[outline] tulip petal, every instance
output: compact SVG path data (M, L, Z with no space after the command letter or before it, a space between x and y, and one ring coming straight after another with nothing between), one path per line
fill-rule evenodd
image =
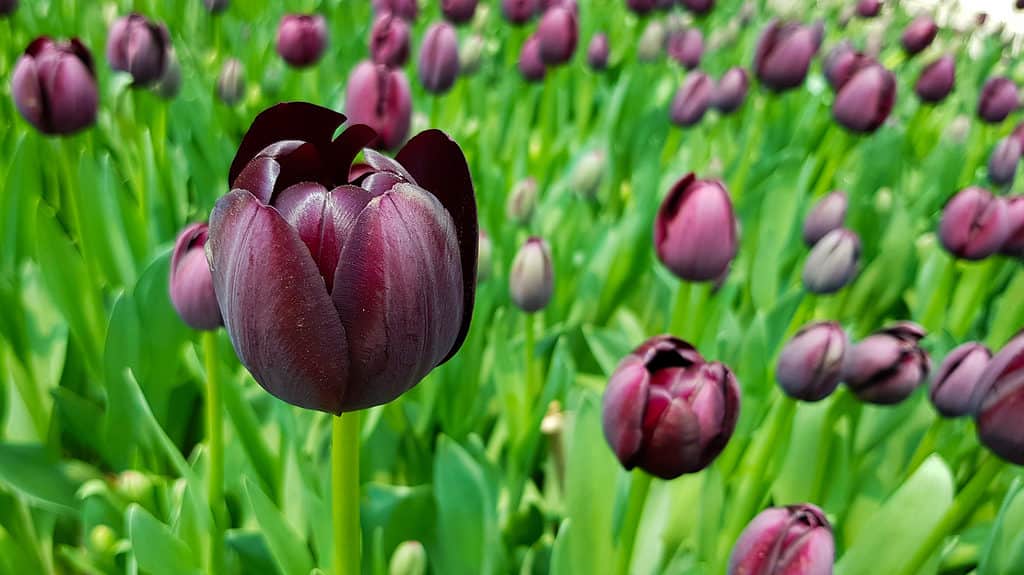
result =
M209 246L215 288L227 331L240 360L267 391L286 402L302 407L335 413L341 413L348 381L348 351L344 330L313 260L298 234L275 209L263 205L249 192L236 190L221 198L211 214Z
M701 460L701 429L697 416L687 402L681 399L674 399L665 411L650 437L638 455L641 460L638 464L643 469L663 479L673 479L684 473L697 471L701 468L697 465Z
M379 172L387 172L399 176L407 182L420 185L399 162L372 149L366 149L364 152L364 157L367 163L373 168Z
M14 102L19 112L33 125L45 133L52 131L50 123L46 121L46 111L50 105L45 100L44 92L41 87L38 67L35 58L30 55L21 57L15 67L12 78L11 89Z
M631 356L616 370L604 392L602 415L604 434L619 461L626 465L636 464L633 459L641 447L643 436L643 422L650 384L650 375L641 362L635 356Z
M329 162L334 168L334 181L338 184L351 183L350 175L353 162L361 150L372 143L377 137L376 131L370 126L363 124L350 125L336 140L331 143L327 155Z

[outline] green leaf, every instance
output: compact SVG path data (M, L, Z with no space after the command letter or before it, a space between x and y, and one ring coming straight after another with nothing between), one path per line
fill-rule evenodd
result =
M246 477L244 481L244 488L255 516L261 527L275 562L282 574L307 573L315 566L304 540L286 521L282 514L254 481Z
M1024 483L1019 478L1007 492L1000 510L992 529L989 541L982 554L978 575L1011 575L1024 573Z
M59 513L69 515L77 514L79 503L75 495L78 486L65 472L62 465L48 454L42 446L0 443L0 482L42 506Z
M439 573L476 573L488 575L498 572L498 556L500 545L497 530L496 501L491 498L483 470L468 452L451 439L441 436L438 442L438 450L434 467L434 489L438 516L437 520L439 549L436 558Z
M134 555L141 569L153 575L171 575L200 574L201 572L196 562L196 554L169 530L168 526L159 521L143 508L132 503L128 508L126 514L128 533Z

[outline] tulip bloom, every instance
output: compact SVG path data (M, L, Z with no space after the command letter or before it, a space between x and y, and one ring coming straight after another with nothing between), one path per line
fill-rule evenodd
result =
M705 74L701 72L691 72L686 78L674 96L670 110L670 117L673 123L682 127L687 127L697 124L702 118L711 104L713 81Z
M938 28L935 22L930 16L923 15L914 19L906 28L901 38L901 44L905 52L909 55L916 55L928 47L934 40L938 32Z
M663 202L656 217L654 236L655 249L659 259L675 276L688 281L710 281L722 276L727 270L737 251L737 225L730 198L723 184L713 180L698 180L691 172L676 183Z
M944 55L923 69L915 85L915 92L922 101L931 104L942 102L953 90L955 83L955 59L949 55Z
M698 15L703 15L709 13L714 7L714 0L680 0L680 4L687 10Z
M834 90L838 90L841 86L847 83L858 70L875 61L871 58L855 50L848 43L844 42L835 46L826 57L823 64L824 74L829 84Z
M571 58L576 48L578 33L578 26L576 14L568 7L556 6L547 10L542 17L537 29L536 36L539 40L540 57L546 66L555 66L567 63Z
M608 64L609 50L609 44L607 34L599 33L593 36L587 50L587 62L591 69L596 71L605 70Z
M18 5L18 0L0 0L0 17L3 17L11 15L17 9Z
M169 33L163 24L154 22L139 14L132 13L115 21L110 31L106 48L107 59L112 69L129 73L133 79L133 83L138 86L146 86L154 84L163 77L168 66L168 61L171 44Z
M531 236L521 248L514 259L509 279L509 290L513 301L523 312L532 313L543 310L549 303L553 292L554 276L550 249L547 243L543 239Z
M821 509L811 504L802 504L768 509L756 516L744 530L734 547L729 560L728 575L823 575L832 573L834 558L834 541L831 526Z
M852 231L841 228L829 232L813 246L804 265L802 277L805 288L810 292L820 294L829 294L838 291L850 283L857 275L861 247L859 237Z
M841 191L833 191L819 200L805 219L803 229L803 241L809 246L813 246L825 236L832 231L843 227L848 206L847 195Z
M699 29L693 28L687 28L687 29L676 31L669 34L668 42L666 50L671 58L688 70L693 70L699 66L703 54L704 46L703 37Z
M536 206L539 188L535 179L530 177L519 182L515 185L506 202L506 215L512 221L520 225L524 225L528 223L532 217Z
M529 82L538 82L543 80L546 75L546 68L540 53L540 39L536 34L529 37L523 45L518 62L518 68L522 76Z
M477 6L478 0L441 0L441 7L442 13L448 21L454 24L463 24L469 22L473 17Z
M1024 196L1017 196L1006 199L1007 209L1007 219L1009 223L1009 234L1000 249L1000 253L1014 257L1024 259Z
M410 23L416 20L418 13L418 0L374 0L372 2L374 13L378 15L385 13L392 13L405 20Z
M800 86L806 77L810 64L820 45L820 37L814 28L791 23L784 24L776 20L770 23L761 35L755 52L754 70L759 80L769 89L776 92L783 92Z
M214 284L226 328L240 360L264 388L278 398L298 406L336 414L370 407L392 401L457 352L468 330L474 299L478 236L475 201L470 174L460 147L443 133L432 129L415 136L392 160L368 149L363 153L371 170L355 182L348 181L353 157L376 137L371 128L356 124L332 141L345 116L304 102L273 106L259 115L243 139L229 172L232 192L221 198L212 211L208 244Z
M871 335L855 345L848 351L843 367L843 380L853 393L863 401L883 405L901 403L927 378L931 365L929 355L918 345L927 333L919 326L908 322L901 322Z
M1011 79L1004 77L993 77L986 82L979 97L977 112L978 116L985 122L994 124L1001 122L1019 107L1019 97L1017 87Z
M276 45L278 53L286 63L295 68L303 68L308 67L318 62L326 48L327 42L327 26L323 15L289 14L282 18L278 31Z
M1020 332L993 357L981 375L973 402L978 435L981 442L999 457L1017 465L1024 465L1024 434L1021 429L1024 424L1024 332Z
M945 249L958 258L970 260L981 260L997 252L1009 236L1010 224L1005 201L981 188L968 188L956 194L945 206L939 228L939 238Z
M733 434L740 410L740 389L732 372L722 363L707 363L689 343L667 335L650 338L624 359L610 379L603 396L602 422L605 437L616 456L626 469L637 467L660 478L671 479L706 468L724 449Z
M223 322L215 293L209 264L204 249L208 239L208 225L204 223L194 223L183 230L177 238L171 260L169 282L170 298L173 306L183 321L190 327L197 330L214 330L221 326Z
M18 111L28 122L42 133L50 135L63 135L72 134L90 126L95 122L98 104L98 94L91 53L76 37L66 42L56 42L45 36L33 40L18 60L11 77L11 94Z
M876 131L885 121L891 112L895 102L896 90L896 79L892 73L879 64L873 62L855 72L849 80L838 87L832 110L834 119L841 125L851 132L864 134Z
M993 184L999 186L1010 186L1015 179L1017 167L1021 158L1021 146L1020 141L1012 137L1007 137L998 142L989 159L988 168L988 177Z
M847 345L847 336L837 322L821 322L805 326L786 344L781 353L776 369L776 378L783 391L792 398L812 402L820 401L833 393L840 382L843 362Z
M857 14L862 18L873 18L879 15L882 5L881 0L860 0L857 5L856 10Z
M988 348L979 343L968 342L952 350L943 361L930 385L930 398L939 413L946 417L960 417L970 413L972 409L972 397L982 374L992 356Z
M205 6L207 10L213 14L218 14L225 11L229 5L229 0L203 0Z
M572 190L581 197L587 199L595 199L599 190L601 182L604 176L606 159L603 151L593 150L583 156L571 172L570 182Z
M711 100L711 105L723 114L730 114L736 111L745 101L749 87L749 81L746 69L735 67L728 70L719 80L714 87Z
M439 22L429 28L420 48L418 72L421 83L428 92L435 94L446 93L453 85L458 75L459 61L457 36L455 30L450 24Z
M226 105L233 105L238 103L243 98L245 91L245 78L243 65L239 60L232 58L225 61L217 81L217 95Z
M505 18L510 23L517 26L524 24L532 19L537 11L537 0L502 0L501 5L502 12Z
M408 82L403 71L399 69L390 69L365 61L356 66L349 78L346 94L346 111L352 122L370 126L377 134L376 147L384 149L393 149L399 146L405 139L409 129L411 118L411 97Z
M404 66L408 58L410 37L409 25L406 21L391 13L384 13L376 18L371 29L370 43L369 47L371 56L374 63L396 68Z
M656 0L626 0L627 8L638 15L645 15L656 9Z

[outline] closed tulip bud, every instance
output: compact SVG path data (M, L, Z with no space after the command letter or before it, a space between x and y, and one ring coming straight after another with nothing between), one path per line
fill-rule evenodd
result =
M1015 8L1019 10L1024 10L1024 0L1016 0L1015 4Z
M98 94L91 53L76 37L66 42L56 42L46 37L40 37L33 41L18 60L11 77L11 95L20 114L33 126L42 133L50 135L63 135L72 134L90 126L95 122L98 104Z
M605 170L605 153L599 150L593 150L584 155L574 168L571 177L571 186L578 195L586 199L596 199Z
M0 0L0 17L3 17L11 15L17 9L18 5L18 0Z
M709 13L714 7L714 0L680 0L680 4L687 10L695 14L702 15Z
M105 524L97 524L89 531L88 546L89 550L101 556L112 556L117 553L116 546L118 541L118 537L115 531Z
M225 61L217 81L217 95L226 105L234 105L241 101L245 93L245 78L243 65L239 60L232 58Z
M478 244L477 284L482 283L489 279L492 273L493 243L489 236L482 228L479 233Z
M1024 196L1015 196L1006 199L1007 211L1007 216L1009 232L1007 237L1000 249L1000 253L1013 257L1024 259Z
M555 66L567 63L571 59L577 45L578 27L576 14L570 9L562 6L556 6L547 10L541 18L536 34L539 39L540 57L546 66Z
M804 327L783 347L776 369L776 378L780 386L787 395L795 399L813 402L819 401L831 395L838 386L842 373L842 366L847 344L847 336L837 322L819 322Z
M946 417L960 417L969 414L972 410L972 398L980 378L992 355L988 348L979 343L970 342L953 349L942 362L930 385L930 398L939 413Z
M372 4L375 14L392 13L405 20L410 23L416 20L418 13L418 0L373 0Z
M905 52L910 55L916 55L928 47L934 40L938 32L938 28L935 22L930 16L923 15L914 19L905 29L901 37L901 44Z
M663 51L666 38L666 30L664 24L657 20L653 20L648 22L642 33L637 45L637 59L643 62L652 62L659 59Z
M655 221L654 244L659 259L675 276L688 281L713 281L726 272L737 251L737 224L730 198L723 184L717 181L699 180L691 172L675 184L661 205Z
M326 21L322 15L288 14L282 18L277 35L276 47L278 53L286 63L295 68L304 68L314 65L322 57L327 45L327 33Z
M688 70L692 70L699 66L704 51L703 37L699 29L693 28L687 28L669 34L667 46L667 54L678 63Z
M880 12L882 4L881 0L860 0L857 5L856 10L857 14L862 18L875 18Z
M728 70L715 85L712 94L711 105L723 114L731 114L741 107L745 101L749 88L749 81L746 69L735 67Z
M853 231L845 229L837 229L828 233L813 246L804 265L802 277L805 289L812 293L823 294L830 294L838 291L850 283L857 276L861 246L859 238Z
M403 71L375 65L365 60L351 72L346 90L346 111L353 124L364 124L369 126L378 134L373 146L384 149L393 149L399 146L405 139L409 129L411 118L411 97L408 82Z
M458 39L454 28L449 24L441 22L431 26L428 30L420 48L418 72L421 83L427 91L436 94L445 93L451 89L458 74Z
M848 206L847 195L841 191L833 191L819 200L812 209L804 221L803 230L803 241L809 246L813 246L829 233L843 227Z
M981 443L1002 459L1017 465L1024 465L1024 434L1021 429L1024 424L1024 332L1020 332L992 358L980 376L973 403L978 434Z
M371 169L355 182L348 181L354 156L376 137L372 129L354 122L335 139L333 134L347 119L339 113L299 101L275 106L259 114L242 140L228 175L232 191L219 199L211 215L208 248L213 280L228 334L242 363L265 390L292 405L337 414L392 402L458 351L468 330L474 303L478 233L473 185L460 147L442 132L430 129L412 138L392 159L366 148L362 153Z
M939 226L939 238L945 249L956 257L969 260L981 260L996 253L1003 245L1010 233L1010 224L1005 201L981 188L968 188L957 193L945 206Z
M962 144L966 142L967 136L970 130L971 120L966 116L961 114L954 117L947 127L944 134L948 141L957 144Z
M537 204L538 194L539 189L536 180L531 177L520 181L515 185L506 202L506 213L509 219L518 224L523 225L527 224L531 219Z
M854 133L867 134L876 131L889 116L895 103L896 89L896 80L894 74L877 63L872 63L856 71L849 80L838 88L832 111L834 119L845 128Z
M408 58L410 37L409 25L406 21L389 12L382 14L376 18L371 29L369 50L374 63L396 68L404 66Z
M140 504L144 506L151 504L153 500L154 482L150 477L136 470L128 470L118 474L114 487L116 493L128 501Z
M629 10L639 15L645 15L653 11L656 7L656 0L626 0L626 5Z
M784 24L778 21L772 21L762 34L757 45L754 64L754 70L759 80L768 88L776 92L783 92L800 86L804 81L812 59L816 53L820 42L817 32L811 27L790 23Z
M824 74L830 86L835 90L847 83L858 70L866 66L873 60L869 57L858 52L847 42L842 42L834 47L825 58L823 65Z
M224 12L228 8L229 4L229 0L203 0L204 5L209 12L213 14L218 14Z
M712 79L702 72L691 72L677 91L671 104L670 113L670 119L676 126L687 127L699 123L710 106L714 87Z
M1005 77L993 77L986 82L979 97L977 112L979 118L988 123L1000 123L1019 107L1019 98L1017 88L1013 81Z
M389 567L388 575L425 575L427 567L427 556L424 546L418 541L405 541L396 548L392 556Z
M811 504L802 504L767 509L759 514L748 524L735 544L729 560L728 575L823 575L832 573L834 558L834 541L831 526L821 509Z
M922 101L928 103L938 103L943 101L953 90L955 83L955 59L949 55L944 55L923 69L915 85L915 92Z
M472 34L464 39L460 46L459 53L459 75L466 76L474 74L479 70L485 48L485 39L479 34Z
M129 73L132 77L135 85L140 86L152 85L163 77L167 67L167 61L171 42L166 26L156 23L137 13L133 13L115 21L110 30L106 51L107 59L112 69Z
M466 23L473 19L476 9L478 0L441 0L441 9L444 16L448 21L456 25Z
M927 379L931 365L929 355L919 346L919 342L927 334L919 325L903 321L873 334L856 344L847 352L843 367L843 380L853 393L863 401L883 405L899 403L909 397L920 384Z
M540 53L540 38L536 35L532 35L526 41L522 47L518 63L518 68L522 76L529 82L540 82L545 78L546 72L546 68Z
M607 35L603 33L598 33L593 36L588 47L587 56L587 61L590 68L596 71L604 70L607 68L609 55L609 44Z
M689 343L664 334L650 339L624 359L610 379L603 395L602 423L605 437L619 461L627 470L636 467L663 479L671 479L706 468L724 449L733 433L740 409L740 391L735 378L729 369L721 363L707 363Z
M1019 141L1012 137L1007 137L998 142L989 159L988 168L988 178L995 186L1006 186L1012 184L1015 177L1018 164L1021 158L1021 146Z
M530 237L520 249L513 262L509 280L510 294L515 305L525 312L532 313L543 310L549 304L553 291L554 277L550 250L546 241L537 237Z
M171 303L183 321L190 327L197 330L215 330L223 324L220 311L214 290L213 281L205 250L208 237L208 225L204 223L196 223L187 227L179 234L172 255L169 282Z
M506 20L512 24L518 26L530 21L537 12L537 0L502 0L501 4L502 12Z

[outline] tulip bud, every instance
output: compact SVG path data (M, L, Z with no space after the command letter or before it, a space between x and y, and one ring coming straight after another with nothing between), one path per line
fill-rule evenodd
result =
M366 124L376 131L377 139L373 145L385 149L397 148L405 139L408 132L411 119L411 98L408 82L403 71L375 65L365 60L356 66L349 78L346 94L346 111L352 124Z
M540 57L546 66L555 66L567 63L571 58L576 48L578 32L577 17L571 9L561 6L555 6L544 13L538 26L536 35L539 39Z
M185 228L178 236L172 256L169 281L171 302L182 320L190 327L197 330L214 330L223 325L220 311L214 290L212 277L204 248L208 238L208 226L204 223L195 223Z
M408 58L409 48L409 27L406 21L389 12L382 14L376 18L371 29L370 43L369 47L371 56L374 63L396 68L404 66Z
M593 36L588 47L587 56L587 61L590 68L596 71L604 70L607 68L609 53L609 44L607 35L603 33L598 33Z
M1015 4L1015 8L1019 10L1024 10L1024 0L1016 0Z
M464 39L459 50L459 71L460 75L465 76L471 75L475 73L479 70L485 47L485 39L479 34L472 34Z
M626 0L627 8L638 15L646 15L655 9L656 5L656 0Z
M841 86L847 83L858 70L868 65L873 60L869 57L856 51L848 42L842 42L834 47L826 57L823 64L824 74L829 84L834 90L838 90Z
M790 23L784 24L776 20L770 23L760 37L755 53L754 70L759 80L768 88L776 92L781 92L798 87L802 84L806 76L811 60L816 53L820 44L820 37L815 28Z
M436 94L445 93L451 89L458 74L458 42L455 30L449 23L440 22L433 25L428 29L420 49L418 73L421 83L427 91Z
M286 63L295 68L304 68L315 64L322 56L327 44L327 29L326 22L323 16L318 14L311 15L303 14L287 14L281 20L277 35L276 49L278 53Z
M180 90L182 80L180 63L173 49L170 49L166 57L166 64L164 73L153 87L153 91L160 97L167 100L175 98Z
M584 155L574 168L571 177L571 186L578 195L586 199L596 199L605 170L605 153L599 150L593 150Z
M529 82L539 82L543 80L546 74L546 68L540 53L540 38L535 34L528 38L522 47L518 64L518 68L522 76Z
M776 378L784 392L792 398L812 402L820 401L833 393L841 380L843 361L847 345L847 336L837 322L821 322L805 326L786 344L781 353L776 369Z
M245 91L245 78L243 65L240 61L234 58L230 58L224 62L219 76L218 77L216 88L217 94L221 101L230 106L237 104L244 97Z
M723 114L730 114L736 111L745 101L749 87L749 80L746 71L738 66L728 70L715 85L712 93L711 104Z
M510 294L515 304L524 312L531 313L543 310L548 304L552 296L554 277L550 250L546 241L537 237L530 237L520 249L513 262L509 283Z
M972 397L982 374L992 356L988 348L979 343L968 342L952 350L943 361L930 385L930 398L939 413L947 417L959 417L969 414L972 409Z
M922 101L928 103L938 103L943 101L953 90L955 83L955 59L949 55L944 55L923 69L915 85L915 92Z
M392 13L410 23L416 20L418 13L418 4L417 0L372 0L374 12L377 16L384 13Z
M896 80L893 73L876 63L872 63L854 73L850 80L838 88L832 111L834 119L841 125L851 132L864 134L876 131L887 119L895 103L896 89Z
M121 473L117 476L115 487L115 492L126 500L146 506L152 503L154 485L152 479L146 475L136 470L128 470Z
M820 294L829 294L840 290L852 281L857 276L860 251L861 247L859 237L852 231L845 229L837 229L828 233L813 246L804 265L802 278L805 288L810 292Z
M939 232L940 241L947 251L959 258L970 260L981 260L997 252L1009 236L1010 226L1006 203L1002 198L994 196L985 189L971 187L958 192L945 206L940 223Z
M451 23L457 25L466 23L472 20L477 6L478 0L441 0L441 9L444 16Z
M1019 107L1019 99L1017 87L1008 77L993 77L986 82L979 97L977 112L979 118L988 123L1000 123L1011 113Z
M0 17L5 17L11 15L17 9L18 5L18 0L0 0Z
M11 95L20 114L39 131L48 135L66 135L75 133L94 124L98 105L98 94L91 55L88 49L76 38L66 42L56 42L46 37L39 37L29 44L24 53L18 60L11 77Z
M975 410L975 420L980 441L999 457L1016 465L1024 465L1024 434L1021 429L1024 424L1024 332L1020 332L1012 339L991 359L980 377L972 403Z
M134 13L116 20L110 30L106 51L108 62L114 70L126 72L132 76L134 84L138 86L150 85L161 79L165 74L171 41L166 26L151 21L140 14Z
M927 333L919 326L908 322L901 322L871 335L855 345L847 353L844 362L842 379L854 394L863 401L883 405L899 403L911 395L920 383L926 380L931 366L928 354L918 345Z
M1012 137L1007 137L998 142L989 159L988 168L988 177L993 184L999 186L1010 186L1014 181L1018 164L1021 158L1021 146L1018 140Z
M102 556L113 556L116 552L116 546L118 541L118 537L115 531L107 525L103 524L97 524L89 531L88 546L90 551Z
M493 245L489 236L482 228L479 233L478 246L477 283L482 283L491 277L492 270Z
M810 503L765 509L747 525L734 547L729 560L728 575L823 575L832 573L834 558L834 543L832 529L822 510Z
M813 246L829 233L843 227L848 205L847 195L841 191L834 191L820 199L815 205L805 219L803 229L803 241L809 246Z
M1010 231L1007 238L1000 249L1000 253L1013 257L1024 259L1024 196L1015 196L1006 199L1008 227Z
M905 29L901 38L901 43L904 50L908 55L916 55L928 47L934 40L938 32L938 28L935 22L930 16L923 15L914 19Z
M427 567L427 556L424 546L418 541L410 540L402 543L396 548L392 556L388 571L389 575L425 575Z
M961 114L954 117L947 127L944 134L948 141L957 144L961 144L965 143L970 129L970 119L966 116Z
M228 8L229 4L229 0L203 0L204 5L209 12L213 14L218 14L224 12Z
M681 0L680 3L686 10L698 15L703 15L709 13L714 7L714 0Z
M705 74L699 71L688 74L684 82L677 91L673 99L670 110L671 121L676 125L686 127L698 124L711 104L713 81Z
M717 181L699 180L691 173L679 180L673 187L661 205L655 221L654 244L659 259L675 276L688 281L705 281L714 280L726 272L737 251L737 225L730 198L723 184Z
M638 467L651 474L667 480L704 469L720 454L732 436L740 409L740 391L735 378L729 369L721 363L707 363L689 343L667 335L650 338L624 359L610 379L603 395L602 423L605 437L616 456L626 469Z
M502 0L501 4L503 16L513 25L521 25L531 20L537 11L537 0Z
M879 13L882 5L881 0L860 0L857 5L856 10L858 15L862 18L875 18Z
M538 186L536 181L533 177L529 177L517 183L508 197L506 204L506 213L509 219L520 225L526 225L532 217L537 203L538 193Z
M669 34L667 46L667 52L669 56L682 66L688 70L692 70L699 66L703 51L703 37L699 29L693 28L686 28Z
M651 20L644 29L638 42L637 47L637 58L642 62L652 62L656 60L661 56L665 42L666 34L665 26L659 21L655 20Z

